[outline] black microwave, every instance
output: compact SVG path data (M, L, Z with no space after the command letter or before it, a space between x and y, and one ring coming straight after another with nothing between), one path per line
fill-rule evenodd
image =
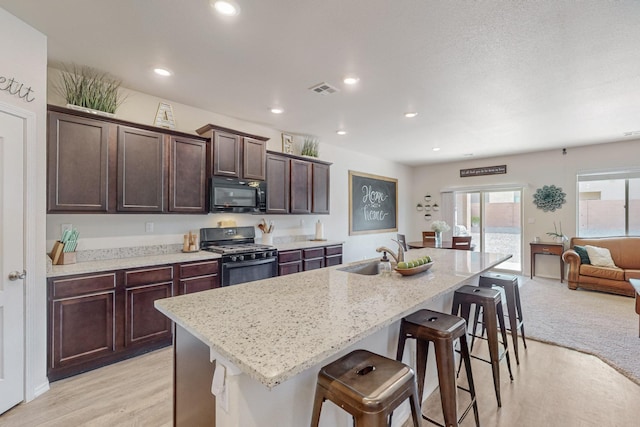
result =
M255 181L243 180L232 178L210 177L209 212L216 212L245 213L257 213L266 211L266 183L262 181Z

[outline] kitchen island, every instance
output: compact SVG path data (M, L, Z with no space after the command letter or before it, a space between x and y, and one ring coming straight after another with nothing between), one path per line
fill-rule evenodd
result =
M395 272L391 277L370 276L344 271L372 260L253 282L155 301L155 307L175 322L174 365L174 425L215 425L219 427L298 426L307 425L310 419L316 376L319 368L356 348L362 348L393 357L397 340L398 320L423 307L449 312L452 291L464 284L473 283L478 275L508 259L510 255L426 248L408 251L405 256L408 260L429 254L435 262L428 272L410 276L401 276ZM321 425L347 426L351 419L346 413L328 404L323 409ZM215 401L210 394L214 365L220 381ZM404 417L399 412L393 423L399 425Z

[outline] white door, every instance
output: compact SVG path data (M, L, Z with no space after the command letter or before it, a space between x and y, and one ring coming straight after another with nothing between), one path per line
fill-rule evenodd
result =
M23 278L24 258L24 241L23 190L24 184L23 161L25 142L24 119L3 110L0 105L0 413L4 412L22 401L24 397L24 284Z

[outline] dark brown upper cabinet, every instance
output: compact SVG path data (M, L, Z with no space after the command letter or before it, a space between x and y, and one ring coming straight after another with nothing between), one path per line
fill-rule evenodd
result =
M212 142L213 146L213 150L212 165L213 175L240 178L240 150L241 138L240 136L222 132L213 132Z
M267 190L267 194L266 209L267 213L281 214L285 214L289 213L290 172L290 159L282 156L269 153L266 158Z
M312 163L312 213L323 214L330 214L330 164Z
M291 159L290 164L290 173L291 177L290 182L290 213L295 214L307 214L311 212L311 208L312 174L312 166L310 162L303 160Z
M266 180L266 141L247 137L244 137L242 146L243 154L243 171L242 176L244 179L259 180Z
M257 136L234 130L208 124L196 130L199 135L209 138L212 142L211 159L211 175L251 180L266 180L266 142L268 138Z
M170 141L169 190L169 212L202 213L207 213L206 202L206 161L207 145L206 141L188 138L171 136Z
M162 212L164 208L165 175L164 168L165 151L163 134L131 127L119 126L118 133L118 211L143 212Z
M267 156L267 213L316 214L330 214L329 200L330 196L330 163L317 160L309 160L298 156L268 151Z
M110 137L115 138L115 128L108 123L102 121L55 112L48 112L48 212L107 212L109 208L108 198L110 171L110 157L116 152L110 153Z
M206 138L110 118L97 117L91 114L49 105L48 113L48 213L115 213L122 212L143 213L207 213L206 196L210 143Z

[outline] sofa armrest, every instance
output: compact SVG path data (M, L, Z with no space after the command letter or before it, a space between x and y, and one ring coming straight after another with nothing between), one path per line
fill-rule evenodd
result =
M568 277L567 278L568 282L568 286L573 289L576 289L578 280L580 267L581 263L581 259L577 252L572 249L568 249L563 253L562 257L563 261L569 265Z

